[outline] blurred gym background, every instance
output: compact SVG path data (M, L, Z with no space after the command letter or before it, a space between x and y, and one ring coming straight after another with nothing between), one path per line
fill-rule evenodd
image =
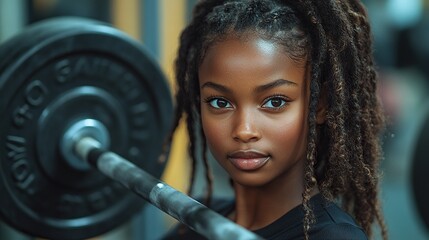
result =
M374 37L375 55L381 82L380 95L389 117L389 126L383 138L384 142L385 159L382 164L383 179L381 184L383 209L389 231L390 239L395 240L411 238L417 240L429 239L429 234L416 207L411 184L411 169L416 140L420 132L423 119L429 108L429 0L364 0L370 15ZM43 19L61 16L78 16L96 19L110 23L143 43L162 68L173 88L173 64L178 44L179 34L189 20L192 9L197 0L0 0L0 44L22 30L27 25ZM116 240L159 239L176 221L147 203L143 210L122 226L94 239L101 240ZM188 184L189 169L188 159L186 153L187 139L183 126L176 135L168 164L162 179L177 189L186 192ZM213 166L216 179L215 195L227 196L232 193L223 171L214 162ZM0 222L0 240L33 240L34 238L21 234ZM204 185L197 184L196 195L203 191Z

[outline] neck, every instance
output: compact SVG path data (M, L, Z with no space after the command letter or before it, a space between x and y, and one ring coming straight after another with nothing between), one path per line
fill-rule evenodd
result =
M287 175L274 180L267 185L255 187L244 186L234 182L234 188L236 199L235 212L229 217L232 219L238 224L248 229L253 230L259 229L270 224L294 208L302 203L302 195L304 188L302 178L292 177ZM319 192L317 186L312 191L311 196L313 196Z

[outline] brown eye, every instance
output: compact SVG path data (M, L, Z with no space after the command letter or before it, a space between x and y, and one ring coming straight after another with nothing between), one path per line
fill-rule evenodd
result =
M280 107L282 105L282 101L284 100L278 99L274 99L272 100L271 101L271 105L274 107Z
M231 108L232 106L227 100L220 98L213 98L209 100L208 103L211 107L219 109L222 108Z
M222 108L227 107L228 104L227 101L226 101L222 99L218 99L217 101L216 99L217 105L218 107Z
M278 97L272 97L274 98L269 98L262 106L262 107L267 108L273 108L275 109L280 108L286 105L287 103L287 102L284 98Z

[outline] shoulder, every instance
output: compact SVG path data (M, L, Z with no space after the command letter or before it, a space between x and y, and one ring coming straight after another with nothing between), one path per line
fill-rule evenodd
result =
M368 239L364 231L355 221L352 216L351 216L336 205L335 203L330 202L323 205L325 206L318 208L317 221L313 228L311 235L313 239L328 239L332 240L337 239L349 239L364 240Z
M310 228L308 234L312 240L324 239L331 240L341 239L362 240L367 240L366 234L363 230L348 213L344 211L334 203L325 199L321 194L319 194L311 198L310 202L315 216L315 223ZM278 240L289 239L304 239L303 220L305 213L301 204L271 224L263 228L256 230L255 233L266 239Z
M359 240L366 240L368 239L366 235L363 230L355 225L350 224L346 223L340 223L338 224L330 224L318 230L318 231L311 234L311 239L315 239L338 240L342 239Z

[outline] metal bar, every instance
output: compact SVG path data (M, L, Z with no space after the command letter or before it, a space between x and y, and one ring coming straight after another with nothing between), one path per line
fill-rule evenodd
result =
M79 156L93 165L101 172L114 180L119 182L132 191L163 211L209 239L218 240L263 239L252 232L238 225L188 196L176 190L165 183L157 179L127 160L112 152L101 150L100 145L96 140L87 137L80 140L76 143L76 151Z

